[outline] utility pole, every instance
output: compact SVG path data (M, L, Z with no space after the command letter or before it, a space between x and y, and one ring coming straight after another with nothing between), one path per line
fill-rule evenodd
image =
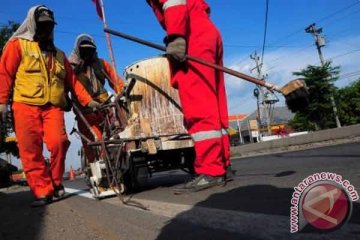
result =
M270 113L271 107L274 103L278 101L279 100L268 99L264 96L266 95L266 96L271 92L265 88L261 86L257 85L257 87L259 90L259 92L254 91L255 94L257 94L257 98L258 104L259 106L259 101L260 101L264 108L266 121L267 130L269 135L271 135L271 120ZM255 55L250 55L250 58L255 61L256 67L251 70L257 69L257 78L260 79L264 79L264 75L263 77L261 73L261 69L262 65L259 62L260 58L257 54L256 50L254 54ZM258 106L258 110L259 126L261 126L261 115Z
M322 66L324 66L325 63L324 58L322 53L321 48L325 46L325 40L323 36L321 35L322 31L322 28L317 29L314 22L313 24L309 25L305 30L306 33L311 33L314 38L320 60ZM334 98L333 94L330 95L330 100L332 105L333 111L335 117L335 121L337 126L337 128L341 128L341 124L339 119L337 109Z
M241 128L241 124L238 118L239 117L236 117L237 125L239 133L239 140L242 145L244 143L242 137Z

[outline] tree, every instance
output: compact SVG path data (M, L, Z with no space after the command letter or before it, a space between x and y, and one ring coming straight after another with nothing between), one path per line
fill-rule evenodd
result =
M0 153L4 152L13 154L14 156L18 157L19 155L17 145L15 141L6 141L6 137L12 132L12 121L10 117L8 117L8 119L5 124L1 124L0 129ZM2 54L2 51L6 43L19 26L19 24L11 21L9 21L7 26L4 26L0 28L0 58Z
M353 83L352 84L341 89L337 92L336 97L339 103L339 113L340 119L343 125L351 125L360 123L360 79L359 79Z
M19 24L12 21L9 21L7 26L2 26L0 29L0 57L2 54L2 50L6 43L16 30L18 29L19 25Z
M332 67L331 62L327 62L322 66L317 66L309 65L304 69L299 72L294 72L293 74L302 78L309 88L309 98L310 104L307 108L296 113L294 119L290 123L291 127L297 130L317 130L331 128L336 126L334 114L331 102L331 96L336 94L337 89L334 85L334 83L338 78L340 66Z

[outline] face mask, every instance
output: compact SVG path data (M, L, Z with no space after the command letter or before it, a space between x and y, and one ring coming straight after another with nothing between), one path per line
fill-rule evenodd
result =
M93 59L94 55L96 51L96 49L91 47L79 47L80 58L85 61L89 61L89 60Z
M49 21L44 21L46 22L38 22L36 25L36 36L40 41L44 41L49 40L52 35L54 28L54 23Z

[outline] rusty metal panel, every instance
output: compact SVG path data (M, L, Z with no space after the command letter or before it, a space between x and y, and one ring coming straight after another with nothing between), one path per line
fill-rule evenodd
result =
M177 90L172 87L170 83L170 70L168 60L164 57L155 57L138 62L126 68L125 71L126 82L129 83L132 79L136 79L135 84L129 95L130 107L129 106L132 129L136 129L132 132L136 135L145 136L152 136L174 134L182 134L187 132L183 124L183 115L181 111L181 107Z

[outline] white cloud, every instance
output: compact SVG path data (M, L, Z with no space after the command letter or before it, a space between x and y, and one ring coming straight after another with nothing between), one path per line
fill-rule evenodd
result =
M268 74L267 81L275 84L281 86L296 78L292 73L304 69L308 65L318 65L320 62L315 45L301 49L281 49L273 51L269 50L266 53L264 58L263 73ZM360 47L359 49L360 36L338 40L338 41L330 43L322 49L325 60L333 58L333 66L341 66L341 74L359 71ZM246 82L226 74L225 78L228 97L229 112L233 114L238 113L250 113L256 109L256 99L253 95L254 84ZM240 55L237 57L232 56L230 60L225 58L225 62L229 68L239 71L245 74L255 76L249 71L255 67L255 62L250 59L249 55ZM340 87L346 85L360 77L360 71L359 74L348 78L337 81L336 85ZM284 105L283 97L279 94L277 95L281 101L276 106ZM345 53L350 53L345 55Z

